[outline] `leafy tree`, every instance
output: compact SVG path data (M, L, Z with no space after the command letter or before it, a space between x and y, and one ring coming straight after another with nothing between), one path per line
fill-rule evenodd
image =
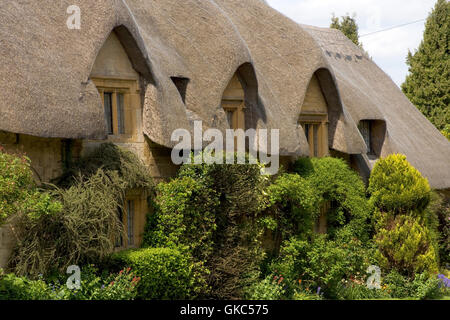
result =
M433 11L432 11L427 20L423 40L415 53L408 52L407 62L409 69L409 74L402 86L402 90L411 101L439 130L444 130L446 125L450 123L450 59L449 48L450 26L450 3L445 0L438 0Z
M359 34L358 32L359 28L356 22L356 14L353 14L353 17L348 14L339 18L340 17L336 17L333 13L332 20L331 18L332 22L330 26L330 28L338 29L339 30L353 42L358 46L362 48L362 43L359 42Z

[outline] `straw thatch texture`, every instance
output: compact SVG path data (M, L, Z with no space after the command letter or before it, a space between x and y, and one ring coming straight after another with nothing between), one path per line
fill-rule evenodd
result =
M333 149L350 154L364 153L365 145L356 125L360 119L381 119L386 121L387 133L382 153L401 152L439 188L450 187L450 145L414 107L386 75L338 32L298 25L259 0L78 0L82 18L80 30L69 30L66 25L68 6L74 4L71 0L54 1L50 0L33 1L18 0L0 2L0 130L46 137L75 138L102 138L106 136L101 103L96 89L89 76L97 55L109 35L114 29L125 48L135 69L140 73L144 91L144 133L154 142L169 147L175 144L169 140L173 130L179 128L192 129L192 120L202 120L205 127L227 128L226 116L221 106L222 93L237 70L245 82L248 125L254 128L280 129L280 151L282 155L308 155L308 147L303 130L297 123L307 88L312 76L316 71L329 106L330 130L329 144ZM184 101L170 77L189 78Z

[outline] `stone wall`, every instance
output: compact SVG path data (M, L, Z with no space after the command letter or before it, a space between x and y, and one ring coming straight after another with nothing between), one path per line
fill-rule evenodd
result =
M63 167L63 145L64 143L62 139L58 139L42 138L19 134L0 132L0 145L4 148L6 152L19 155L25 155L30 158L33 172L38 183L47 182L61 175Z
M0 145L8 153L19 155L25 155L31 159L31 166L35 179L38 184L48 182L62 174L63 170L63 160L64 140L60 139L56 139L42 138L19 134L0 132ZM14 245L14 238L11 232L11 226L7 225L0 228L0 268L5 268Z
M13 234L12 233L11 226L9 225L4 225L6 226L0 227L0 268L4 268L7 266L9 258L15 243Z

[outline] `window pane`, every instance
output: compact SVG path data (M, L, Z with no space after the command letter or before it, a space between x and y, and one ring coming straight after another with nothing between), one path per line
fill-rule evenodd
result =
M113 134L113 128L112 109L112 93L109 93L105 92L104 95L104 104L105 118L107 129L108 134Z
M318 137L319 129L319 125L315 124L314 126L313 124L314 134L313 132L314 140L314 157L318 157L319 155L319 146Z
M309 135L310 125L308 124L304 124L304 129L307 141L309 142Z
M360 121L359 126L358 125L361 134L366 144L367 148L367 153L371 153L371 125L370 121Z
M124 94L120 93L118 93L117 96L117 106L118 128L119 134L123 134L125 133L124 122L125 124L124 117Z
M116 240L116 247L122 247L123 245L123 239L121 234ZM118 219L119 219L122 224L123 222L123 211L121 207L119 207L118 210Z
M128 200L127 203L127 217L128 237L128 245L134 245L134 201L130 200Z
M234 112L230 110L227 110L226 113L228 122L231 129L234 129L234 122L233 120Z

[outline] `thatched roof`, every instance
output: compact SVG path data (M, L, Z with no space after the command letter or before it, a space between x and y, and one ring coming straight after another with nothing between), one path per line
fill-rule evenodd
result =
M308 149L304 133L297 123L308 84L313 74L317 74L329 105L331 132L329 147L350 154L364 153L365 146L357 127L359 119L384 119L387 124L387 134L382 153L400 152L406 154L411 162L429 178L432 185L438 188L450 187L450 143L426 120L382 71L338 31L308 27L296 24L259 0L77 0L82 16L81 30L69 30L66 25L68 6L74 4L71 0L44 1L1 1L0 9L0 130L46 137L77 138L104 138L106 133L101 104L96 88L89 78L96 56L113 29L125 47L134 67L146 81L144 109L144 132L153 142L170 147L170 135L175 128L191 128L193 119L203 120L204 126L225 129L227 125L225 114L220 105L223 92L237 69L246 83L247 119L252 127L280 129L281 155L308 155ZM189 78L185 102L180 97L171 77Z
M312 35L322 50L335 75L343 104L355 123L365 119L377 119L386 121L386 135L383 147L381 151L381 157L393 153L401 153L407 155L407 159L427 177L434 188L442 189L450 187L450 143L407 98L389 76L378 67L375 63L365 56L361 50L337 30L302 26L306 30Z

